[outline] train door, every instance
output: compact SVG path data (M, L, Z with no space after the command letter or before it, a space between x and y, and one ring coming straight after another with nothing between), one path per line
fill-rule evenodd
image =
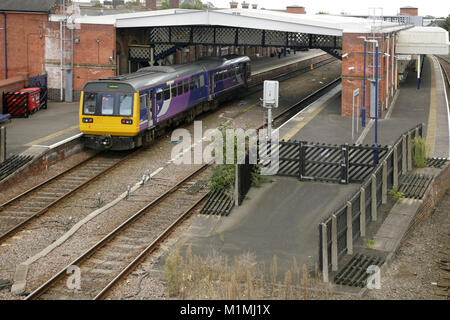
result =
M156 120L155 103L155 99L154 90L152 89L148 91L147 98L147 112L148 116L149 126L152 125L156 124Z
M208 78L208 82L209 100L212 100L213 98L215 82L214 76L214 72L210 70Z

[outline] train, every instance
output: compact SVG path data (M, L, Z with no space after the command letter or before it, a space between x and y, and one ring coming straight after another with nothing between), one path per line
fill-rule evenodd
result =
M153 66L141 68L135 72L119 76L101 79L86 83L81 91L79 111L79 125L84 145L88 148L98 150L128 150L145 145L152 141L162 128L172 127L181 122L191 122L198 114L210 109L222 96L231 96L239 88L248 87L251 71L250 59L246 56L229 55L220 57L204 57L193 63L167 66Z

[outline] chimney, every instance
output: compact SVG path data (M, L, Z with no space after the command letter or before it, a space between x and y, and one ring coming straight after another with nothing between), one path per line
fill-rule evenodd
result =
M151 11L157 10L156 1L157 0L146 0L145 5L146 9L149 10L153 10Z
M305 8L301 6L288 6L286 9L287 14L288 13L301 14L306 14Z
M169 0L169 7L170 9L179 8L179 0Z
M252 4L252 9L257 9L258 4Z
M413 7L409 6L405 7L400 8L400 15L405 15L418 16L418 8Z
M238 2L235 1L231 1L230 4L230 8L234 9L238 7Z
M244 1L241 3L242 9L248 9L249 7L249 3L247 3Z

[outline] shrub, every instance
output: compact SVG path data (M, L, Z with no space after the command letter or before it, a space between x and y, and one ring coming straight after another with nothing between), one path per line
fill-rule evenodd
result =
M418 137L413 139L413 158L415 166L419 168L422 168L426 166L426 159L425 161L426 154L426 150L427 148L425 140L422 138Z

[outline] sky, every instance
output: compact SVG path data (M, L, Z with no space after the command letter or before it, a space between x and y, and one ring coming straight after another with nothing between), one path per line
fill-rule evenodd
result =
M307 13L315 14L320 11L324 11L331 14L339 14L343 11L350 14L368 14L370 7L382 7L384 15L396 15L399 11L399 7L408 6L418 7L420 16L430 15L440 17L447 17L450 13L450 0L358 0L292 0L246 0L247 3L258 4L258 8L275 9L284 9L289 5L297 5L305 7ZM210 1L215 7L224 8L229 8L229 2L232 0L201 0L205 3ZM77 0L83 2L89 2L89 0ZM235 0L240 3L244 0Z

